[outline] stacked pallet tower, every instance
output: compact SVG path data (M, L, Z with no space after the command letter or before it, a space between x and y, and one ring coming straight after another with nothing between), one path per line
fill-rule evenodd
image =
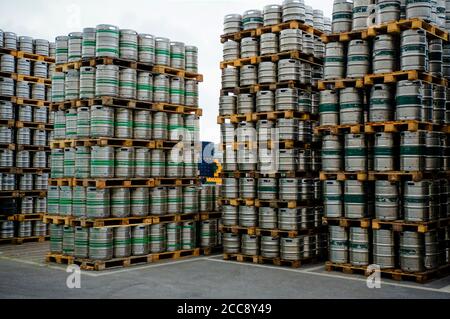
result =
M324 81L319 81L320 97L320 125L316 131L323 133L321 181L323 179L324 219L329 228L329 260L326 264L327 270L339 270L343 272L368 274L379 268L383 276L400 280L410 279L422 282L449 272L449 208L448 204L449 134L448 126L450 119L448 79L450 75L448 34L445 30L445 2L429 2L413 1L409 2L356 0L351 3L341 0L335 0L333 10L332 33L322 37L327 46L324 67Z
M48 237L47 227L42 221L46 208L47 187L49 171L48 158L50 150L48 143L52 127L48 110L51 86L50 75L54 66L54 47L46 40L36 39L26 36L18 36L14 33L0 30L0 243L20 243L34 241L43 241Z
M210 220L209 213L213 208L212 187L199 188L197 161L199 150L199 117L203 112L198 106L198 83L204 79L197 71L198 65L197 48L180 42L172 42L168 39L108 25L99 25L95 28L89 28L56 38L56 70L52 79L52 110L55 114L54 139L51 143L51 178L49 182L48 213L43 220L51 224L51 252L46 256L49 262L77 264L83 268L99 270L112 267L199 255L202 247L207 248L215 246L217 237L217 219ZM203 212L199 215L199 205Z
M298 267L303 263L315 261L325 256L327 239L322 227L321 183L318 178L320 167L320 143L312 133L318 118L318 100L317 81L322 78L322 60L324 56L324 45L320 39L326 29L331 29L330 20L324 19L323 12L304 5L303 0L289 0L280 5L268 5L262 10L249 10L242 15L234 14L225 16L224 34L221 38L224 46L224 60L221 64L222 72L222 87L218 123L221 127L223 162L221 202L224 259Z

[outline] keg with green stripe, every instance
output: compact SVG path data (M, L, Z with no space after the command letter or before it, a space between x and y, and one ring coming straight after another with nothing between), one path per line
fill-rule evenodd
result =
M172 113L168 115L168 130L169 140L176 141L182 140L184 135L185 135L184 128L185 130L184 123L184 119L182 114Z
M166 168L166 156L164 150L158 149L152 149L151 152L151 158L150 175L153 177L163 177L165 176Z
M121 138L128 139L133 138L133 112L131 109L123 108L116 108L115 111L115 119L114 128L115 134L113 135L117 138Z
M199 106L198 97L199 94L198 89L198 82L195 80L186 80L185 91L185 100L184 104L187 106L197 107Z
M394 231L387 229L373 229L373 262L378 265L383 269L395 268L395 257L396 255L394 237Z
M397 183L392 183L388 181L379 180L375 182L375 214L377 219L390 221L398 219L399 213L399 204L400 200L399 195L399 187Z
M444 124L445 122L446 104L447 93L445 87L444 87L440 85L433 85L432 88L432 108L432 122L436 124ZM423 120L429 120L427 119L429 118L425 119Z
M141 217L149 215L149 203L150 205L149 188L145 188L141 187L143 188L135 188L131 189L131 216L136 217Z
M48 212L46 212L50 215L58 215L59 213L59 204L60 190L59 186L50 186L48 187L47 200L47 208Z
M198 208L198 190L196 186L188 186L183 188L183 213L198 213L199 209Z
M136 99L137 76L136 69L124 68L119 71L119 97L129 99Z
M259 27L262 27L264 21L262 12L259 10L251 9L253 10L248 10L243 13L242 20L243 30L246 30L255 29Z
M184 172L183 153L183 149L178 147L174 147L168 151L167 161L166 176L169 177L183 177Z
M367 149L364 134L345 134L345 171L354 172L358 172L367 170Z
M82 39L81 56L83 59L96 57L95 56L96 44L96 28L95 28L88 27L83 29Z
M413 171L419 171L423 170L425 166L426 148L426 136L424 131L418 131L416 132L401 132L400 151L400 170Z
M119 34L119 58L132 61L138 61L138 35L136 31L127 29L120 29Z
M324 80L330 80L337 79L345 77L345 51L343 43L339 42L328 42L325 47L324 72Z
M409 70L428 71L428 53L429 55L428 45L426 37L426 32L421 29L411 29L409 30L402 31L401 36L401 53L400 57L401 67L402 70Z
M370 0L354 0L353 5L353 9L352 30L354 31L367 29L367 27L372 25L371 20L369 17L375 9Z
M445 264L445 258L440 258L441 253L443 249L439 249L439 245L442 240L438 240L438 235L437 231L429 231L429 232L424 233L425 260L424 262L425 268L430 270L436 268L441 265ZM444 260L443 263L440 259Z
M348 247L349 249L348 234L346 228L339 226L335 226L329 225L329 260L334 263L346 263L348 260Z
M131 203L130 194L130 190L127 188L113 188L111 191L111 217L116 218L124 218L130 216L130 207Z
M352 265L359 266L368 266L370 259L369 250L370 252L370 245L369 232L368 228L350 227L349 244L349 261Z
M134 148L130 147L118 148L115 151L115 177L120 178L134 178L135 158L135 153Z
M154 75L149 72L138 72L137 75L137 89L136 96L137 94L137 99L141 101L147 101L152 102L153 100L153 76Z
M136 256L143 255L147 255L149 252L149 226L147 225L138 225L136 226L132 226L131 235L131 245L132 255Z
M182 232L181 249L183 250L187 250L196 248L196 244L197 232L196 222L183 222L182 225Z
M89 256L89 228L82 227L80 226L76 226L74 232L74 256L78 258L88 258Z
M167 223L166 226L166 233L167 251L171 252L180 250L181 246L181 225L178 223Z
M90 134L92 138L99 137L114 137L114 109L111 107L99 105L94 105L91 107L90 122Z
M403 199L404 213L404 217L405 221L419 222L429 221L430 196L430 181L425 180L419 182L409 181L404 183L404 192Z
M153 35L149 34L139 34L138 37L138 61L143 63L154 64L155 62L155 39Z
M74 241L75 233L74 227L68 226L64 226L63 230L63 234L62 253L65 255L69 256L73 256L74 254L75 243Z
M334 0L333 4L332 19L332 33L337 33L351 31L352 23L352 19L353 3L345 0Z
M94 187L88 187L86 191L86 214L88 218L106 218L110 217L110 189L98 189Z
M338 171L342 170L342 145L339 136L333 135L327 135L323 137L322 150L322 169L329 172Z
M167 75L159 74L154 77L154 89L153 98L154 102L167 103L171 102L170 101L170 77Z
M372 87L370 95L369 114L369 122L381 122L393 120L394 116L394 110L392 106L394 103L394 93L391 86L384 84L377 84Z
M361 124L363 120L363 101L361 91L356 88L351 87L340 90L340 95L339 99L340 103L340 124Z
M64 150L62 149L52 149L51 154L51 163L50 161L51 169L51 177L54 178L60 178L64 177Z
M197 166L196 155L195 151L193 147L185 147L184 149L183 147L183 152L184 172L184 177L193 177L197 176Z
M118 227L113 227L113 254L114 258L119 258L128 257L131 255L132 249L131 244L132 246L131 228L133 227L127 226L122 226Z
M106 57L119 58L119 28L115 26L106 24L101 24L96 26L96 57Z
M355 39L357 40L351 40L349 44L347 58L347 78L357 78L362 77L369 72L370 63L369 52L369 43L365 40L361 40Z
M172 77L170 83L170 102L171 104L184 105L185 103L185 93L186 95L185 86L185 82L183 78L179 77Z
M324 206L324 215L327 217L342 217L343 213L343 200L342 185L340 181L332 180L327 180L323 182L324 194L323 193Z
M212 220L208 220L202 221L200 223L200 246L204 248L209 247L213 247L217 246L218 242L218 219L210 219Z
M164 224L158 224L154 225L150 225L149 228L149 248L151 253L161 253L165 251L166 251L167 246L166 237L166 225Z
M76 136L79 138L86 138L90 137L90 108L88 107L82 107L77 109L76 120Z
M166 66L170 66L170 49L171 49L170 45L170 41L168 38L160 37L156 37L155 40L155 64L158 65Z
M63 229L64 225L62 225L50 224L50 252L53 253L57 253L61 254L63 251L62 247L63 241Z
M65 134L67 139L75 139L77 136L77 109L72 109L67 110L65 116L66 125Z
M265 200L276 199L278 194L277 179L273 178L259 178L258 181L258 198L261 199Z
M73 204L73 216L78 218L81 217L86 217L86 198L87 200L86 193L86 188L82 186L74 186L73 189L72 206Z
M112 259L114 250L113 243L114 245L113 238L113 228L105 227L95 227L89 229L89 259L94 260L107 260Z
M339 95L337 91L333 90L325 90L320 92L320 102L319 107L320 121L321 125L339 125Z
M68 42L68 62L73 62L81 60L82 52L82 47L83 33L81 32L72 32L67 36L69 37Z
M156 187L150 190L150 210L151 210L150 214L153 215L166 215L167 213L167 199L168 201L167 189L164 187Z
M72 202L72 187L70 186L60 186L59 197L59 214L63 216L72 216L73 212L72 207L73 209Z
M442 57L443 49L443 44L441 39L431 39L429 43L429 72L433 75L439 77L443 76L442 75L443 69L442 70L443 62L443 55Z
M367 196L365 183L360 181L354 180L346 180L344 183L344 211L345 217L350 218L363 218L367 215L366 212L366 203L367 205L366 197Z
M152 136L152 117L150 111L146 110L135 110L134 113L133 133L133 137L136 139L150 140Z
M167 214L178 214L182 213L183 207L183 192L182 187L168 187L167 190Z
M406 80L402 80L397 83L396 100L396 120L421 120L421 110L423 106L423 86L421 80L412 81Z
M75 149L73 148L65 148L64 151L64 177L73 178L75 175Z
M109 96L116 97L119 95L119 67L115 65L97 65L96 71L95 88L95 97Z
M184 70L185 68L186 57L185 50L185 44L181 42L170 42L170 67Z
M134 176L137 178L146 178L150 176L151 161L150 156L150 150L146 148L135 148L135 172Z
M410 272L420 272L425 270L425 259L424 235L425 234L411 231L405 231L400 233L400 267L403 271Z
M51 78L52 78L52 84L51 93L52 91L51 98L52 102L63 102L65 99L65 74L62 72L54 72Z
M441 165L441 132L425 132L425 140L426 146L425 153L426 151L425 160L425 170L432 171L440 169Z
M92 178L110 178L114 177L114 163L115 165L114 156L114 148L111 146L92 146L91 151L91 157L90 170Z
M69 37L67 36L58 36L55 38L56 46L56 54L55 59L56 64L60 64L67 63L68 61L68 45Z
M65 100L75 100L79 98L79 87L80 75L78 70L68 70L68 71L65 75Z
M200 187L199 192L199 208L200 212L209 212L214 211L214 187L210 185L205 184Z
M418 18L422 19L426 21L431 21L436 18L436 8L432 6L435 6L436 6L436 1L433 5L433 1L427 0L406 0L406 19ZM434 12L434 18L433 15L433 10Z
M375 8L376 12L375 19L376 24L379 25L388 22L398 21L400 18L400 1L386 0L382 0L384 1L379 1L375 4ZM405 3L406 5L406 0Z

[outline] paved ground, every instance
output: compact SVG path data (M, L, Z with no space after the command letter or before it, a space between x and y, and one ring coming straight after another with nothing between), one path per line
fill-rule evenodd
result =
M382 288L378 289L367 288L365 279L361 276L324 271L322 264L297 269L223 261L220 256L192 258L170 263L161 263L97 272L81 272L81 289L67 289L66 282L68 274L63 266L45 264L43 257L48 249L48 243L30 243L19 246L8 245L0 247L0 298L182 298L321 298L408 298L435 298L450 299L450 277L423 285L407 282L399 282L383 279Z

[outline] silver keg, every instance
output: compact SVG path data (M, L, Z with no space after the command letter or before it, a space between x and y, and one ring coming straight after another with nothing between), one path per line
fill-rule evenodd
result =
M110 96L117 97L119 94L119 67L115 65L97 65L96 71L95 88L95 97Z
M278 39L277 34L273 33L262 33L259 40L260 51L260 55L266 55L275 54L279 52Z
M277 210L276 208L268 207L259 207L259 211L258 226L259 228L268 229L275 229L278 227Z
M345 171L352 172L356 172L365 171L367 168L367 149L364 134L345 134L345 142L344 163Z
M342 185L340 181L332 180L327 180L323 182L323 186L324 210L324 215L327 217L341 217L343 214L343 200Z
M96 28L92 28L88 27L83 29L82 40L81 56L83 59L96 57L95 56L96 44Z
M196 246L196 223L194 222L183 222L182 225L182 232L181 249L183 250L187 250L194 249Z
M88 258L89 256L89 228L81 227L82 226L78 226L74 227L74 248L73 255L78 258ZM63 239L63 243L64 243L65 239L64 237Z
M236 96L232 95L234 96L220 96L219 107L219 111L220 115L228 115L235 114L236 112Z
M297 208L279 208L278 211L278 229L282 230L291 231L297 230L300 228L301 218L301 209Z
M298 90L289 88L280 88L282 89L277 89L275 93L275 109L276 111L287 110L297 110L298 108Z
M348 235L346 228L339 226L335 226L329 225L329 260L334 263L347 263L348 259L349 248Z
M131 226L131 249L132 255L136 256L143 255L147 255L149 252L149 238L150 240L149 231L149 226L147 225L138 225L136 226Z
M403 271L412 272L420 272L425 270L424 260L425 258L424 235L420 233L408 231L400 233L400 266Z
M138 61L138 35L136 31L132 30L124 29L120 29L119 34L119 58L132 61Z
M342 42L328 42L325 47L324 72L324 80L332 80L346 77L345 76L345 55L344 46Z
M243 58L248 58L258 56L259 52L258 40L254 37L245 37L241 39L240 48L240 57Z
M350 87L340 90L340 98L339 96L340 104L340 125L351 124L361 124L363 120L363 101L361 93L357 88Z
M365 40L361 40L357 39L349 42L347 57L347 78L359 78L364 76L369 73L370 61L369 43ZM367 1L363 0L361 1Z
M346 218L363 218L367 216L366 206L368 202L366 199L366 186L363 181L351 180L346 180L344 183L344 213Z
M153 35L147 34L139 34L138 37L138 58L139 62L151 64L155 64L155 40Z
M153 139L158 140L167 140L168 138L168 117L167 113L163 112L157 112L153 114L153 128L152 135Z
M299 20L297 21L305 22L306 14L305 8L305 4L303 0L284 0L282 6L283 13L282 17L282 21L285 22L294 21Z
M227 41L223 44L223 60L225 61L229 61L236 60L240 58L240 46L238 42L231 40Z
M113 188L111 191L111 217L116 218L124 218L130 216L130 206L131 202L130 195L130 190L127 188Z
M426 148L425 131L418 131L416 132L401 132L400 151L400 170L413 171L419 171L423 170L425 164Z
M58 36L55 38L56 46L56 54L55 58L56 60L56 64L60 64L67 63L68 61L68 43L69 37L67 36ZM5 35L5 40L7 39L6 36L6 32ZM6 40L5 43L6 45Z
M278 190L277 183L277 179L273 178L259 178L258 181L258 198L264 200L272 200L277 198Z
M126 69L121 69L119 72L119 97L129 99L136 99L137 71L134 69L124 68Z
M243 30L246 30L255 29L263 26L264 21L262 12L260 10L256 10L252 9L253 10L248 10L243 13L242 20Z
M332 19L332 33L339 33L344 32L351 31L352 25L352 19L353 3L345 0L334 0L333 4Z
M130 256L132 251L131 243L132 243L131 231L132 227L128 226L121 226L113 228L113 254L115 258L122 258Z
M239 14L229 14L224 17L224 30L223 28L224 34L235 33L241 31L243 26L242 21L242 16Z
M86 208L86 188L82 186L74 186L73 189L72 202L73 216L77 218L83 217L87 217Z
M298 178L280 178L279 183L279 199L284 200L298 200L299 196L299 191L300 189L299 184L300 182Z
M90 170L92 178L109 178L114 177L114 171L115 157L114 148L110 146L92 146L91 151L91 155Z
M183 78L177 77L172 77L170 83L170 102L171 104L184 105L185 103L185 96L186 92L185 87L185 82Z
M119 39L120 37L119 32L119 28L115 26L106 24L101 24L96 26L96 57L104 57L119 58Z
M322 150L322 169L325 171L333 172L342 170L342 145L340 141L339 136L333 135L327 135L323 137Z
M394 170L394 138L393 133L387 133L381 132L383 133L375 133L375 143L373 151L374 169L376 171L390 171Z
M239 234L227 233L223 233L223 237L222 240L223 245L224 253L231 254L235 254L240 252L240 238Z
M405 221L420 222L429 221L430 194L430 181L425 180L419 182L409 181L405 182L404 185L403 203L404 209L404 217Z
M278 61L278 80L279 82L292 80L293 81L299 81L300 77L300 61L295 59L283 59Z
M400 61L402 70L411 70L428 71L428 54L429 50L425 31L421 29L412 29L408 30L402 31L401 36L401 52Z
M244 227L256 227L258 223L258 217L257 208L254 206L239 206L239 226Z
M381 269L387 269L395 267L395 258L396 254L395 251L394 238L394 234L392 230L387 230L381 229L375 230L374 228L373 233L373 263L379 265Z
M160 37L156 37L155 40L155 64L157 65L170 66L170 41L168 38Z
M279 52L296 51L301 51L302 49L302 30L298 29L285 29L280 32L279 39Z
M67 36L69 36L68 43L68 62L73 62L81 60L82 52L82 47L83 33L79 32L72 32Z
M167 191L166 187L156 187L150 190L150 214L153 215L166 215L167 211Z
M262 257L271 258L275 258L279 257L280 239L279 237L266 236L262 236L260 237L261 245L261 255Z
M113 236L113 228L105 227L96 227L92 228L89 228L89 259L94 260L107 260L112 259L114 250L113 243L114 245Z
M238 87L239 87L239 77L238 70L239 69L230 67L228 68L224 68L222 71L222 88L225 89L232 89Z
M138 100L152 102L153 100L153 76L154 75L149 72L138 72L137 75L137 91L136 95Z
M153 98L154 102L167 103L169 103L170 99L170 77L167 75L159 74L155 76L154 77L154 89Z
M369 255L370 248L369 229L367 228L354 227L350 227L349 242L349 260L352 265L361 266L365 266L369 265L370 259L370 253Z
M277 79L277 71L276 64L272 62L268 61L270 62L261 62L258 67L258 83L261 84L265 84L276 83ZM241 86L242 84L242 72L241 70Z
M369 122L381 122L393 120L394 111L392 107L394 103L394 97L392 88L386 84L376 84L371 88L369 111Z
M147 188L141 187L139 188L135 188L131 189L130 199L131 201L131 216L136 217L141 217L149 215L149 203L150 205L149 189Z
M99 105L94 105L91 107L90 122L90 133L91 137L114 137L114 109L111 107Z
M259 237L254 235L243 234L241 240L241 253L248 256L255 256L259 255Z

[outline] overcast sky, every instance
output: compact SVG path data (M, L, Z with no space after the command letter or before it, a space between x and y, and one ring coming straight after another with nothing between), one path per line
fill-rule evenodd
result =
M220 129L216 122L221 81L221 75L219 64L222 59L222 46L220 42L220 36L223 32L223 18L226 14L243 12L250 9L260 9L269 4L281 4L283 0L131 0L72 0L67 1L63 0L0 0L0 11L2 15L0 29L34 37L47 39L53 41L56 35L65 35L74 31L82 31L82 27L93 27L103 23L112 24L124 29L133 29L140 33L148 33L197 46L199 50L199 72L204 74L204 82L199 85L200 97L200 105L204 110L201 122L201 140L219 142L220 136ZM332 5L332 0L305 0L306 4L324 11L325 16L331 17Z

